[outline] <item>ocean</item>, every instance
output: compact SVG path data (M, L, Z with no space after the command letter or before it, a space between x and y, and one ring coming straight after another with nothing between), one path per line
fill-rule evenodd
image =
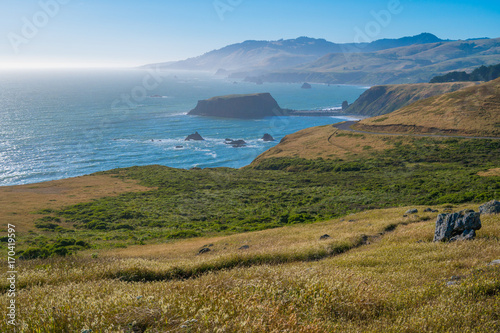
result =
M365 91L368 87L312 84L312 89L301 89L301 84L267 83L260 85L215 77L209 73L177 72L161 72L135 69L117 70L35 70L0 71L0 186L27 184L78 176L116 168L157 164L178 168L206 167L225 167L238 168L247 165L260 154L275 145L286 135L308 127L331 124L345 120L345 118L321 117L273 117L255 120L224 119L188 116L187 112L195 107L198 100L221 95L269 92L282 108L302 110L318 110L338 108L345 99L351 103ZM234 148L224 143L225 138L246 140L246 147ZM204 137L205 142L183 141L196 130ZM277 141L267 142L260 140L265 133L271 134Z

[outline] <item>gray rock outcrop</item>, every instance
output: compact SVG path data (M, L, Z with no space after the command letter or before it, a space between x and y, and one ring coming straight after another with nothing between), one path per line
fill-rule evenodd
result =
M188 136L185 140L186 141L192 141L190 140L198 141L202 141L204 140L202 136L197 132L195 132L195 133Z
M225 139L225 144L232 145L232 146L237 148L238 147L242 147L246 146L247 143L243 140L239 140Z
M270 134L266 133L262 138L262 140L268 142L275 141L275 140Z
M418 213L418 209L411 209L407 210L405 214L414 214Z
M313 87L308 83L307 82L305 83L300 87L303 89L310 89Z
M500 212L500 202L495 200L489 201L491 202L486 203L479 207L479 212L482 214L488 215L489 214L499 214Z
M440 241L470 240L475 238L475 230L479 230L481 227L480 213L469 210L448 214L442 214L438 215L436 223L434 239L435 242Z

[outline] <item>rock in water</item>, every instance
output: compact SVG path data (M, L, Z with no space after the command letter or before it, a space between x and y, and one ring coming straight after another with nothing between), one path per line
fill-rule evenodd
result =
M202 141L205 139L197 132L195 132L195 133L188 136L185 140L186 141L194 140L195 141Z
M225 144L232 145L234 147L244 147L246 144L247 143L243 140L239 140L225 139Z
M215 97L205 100L199 100L195 109L191 110L188 114L193 115L219 117L232 118L255 119L260 118L283 115L283 111L273 97L268 93L257 93L259 94L237 95L232 95Z
M266 142L275 141L273 137L270 134L266 133L262 138L263 141L268 141Z
M303 89L311 89L312 87L309 83L305 83L300 87Z
M467 210L451 214L439 214L436 223L434 239L435 242L440 241L446 241L467 240L475 238L475 230L479 230L481 227L480 213L475 212L471 210Z
M481 214L486 214L484 215L491 214L499 214L500 212L500 202L495 200L493 200L479 207L479 210Z

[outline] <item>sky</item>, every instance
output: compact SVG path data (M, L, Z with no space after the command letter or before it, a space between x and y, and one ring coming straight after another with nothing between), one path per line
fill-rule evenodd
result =
M268 40L291 39L303 36L325 39L332 42L343 43L410 36L428 32L444 39L463 39L483 37L500 38L500 1L428 0L352 0L348 1L328 0L168 0L21 0L0 0L0 68L65 67L125 67L183 59L200 55L206 52L246 40Z

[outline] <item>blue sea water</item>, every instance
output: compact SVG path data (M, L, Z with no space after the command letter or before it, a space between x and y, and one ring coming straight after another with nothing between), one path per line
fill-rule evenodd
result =
M31 71L0 71L0 186L33 183L77 176L110 169L138 165L159 164L177 168L206 167L229 167L238 168L248 164L261 153L275 145L286 135L308 127L336 123L345 119L328 117L273 117L256 120L223 119L188 116L187 112L196 106L198 100L221 95L266 92L270 92L281 107L302 110L319 110L339 107L344 99L353 102L367 87L314 85L310 90L300 89L301 84L268 83L260 85L217 78L207 73L177 72L161 72L142 70L109 70L49 71L45 70ZM245 147L235 148L224 144L224 138L243 139L249 144ZM197 131L207 140L199 142L184 142L185 137ZM276 142L265 142L260 139L266 132L275 138Z

